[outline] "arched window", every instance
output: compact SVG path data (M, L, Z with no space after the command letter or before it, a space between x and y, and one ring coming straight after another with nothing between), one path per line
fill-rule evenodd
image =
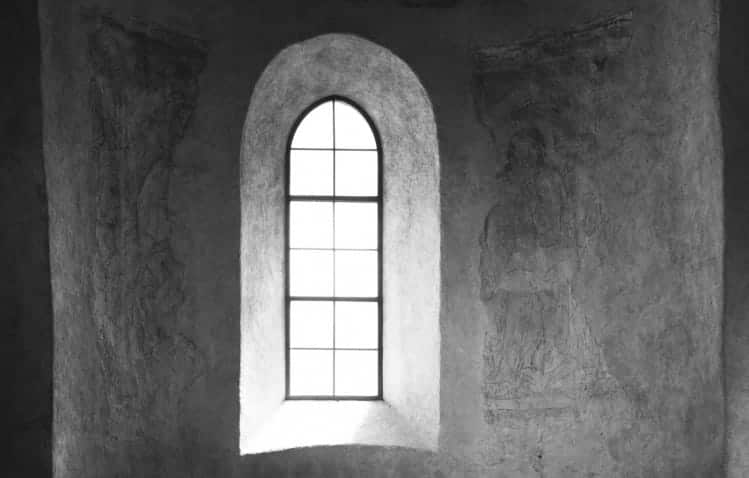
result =
M241 286L240 450L245 455L306 446L351 444L408 447L435 451L439 443L441 351L441 257L439 159L436 125L429 97L411 67L385 48L355 35L329 33L285 48L270 62L254 87L244 128L240 161L241 221ZM292 351L310 349L324 352L297 361L290 357ZM304 387L294 388L294 364L299 364ZM361 324L377 313L376 334ZM308 259L297 278L295 264L302 265L291 253ZM377 246L372 248L372 219L376 214ZM355 348L371 356L357 361ZM367 167L365 157L378 158ZM294 232L310 223L307 232Z
M328 97L307 108L292 131L287 151L286 266L286 399L380 399L382 395L382 349L381 345L382 301L382 175L380 142L373 124L360 107L341 97Z

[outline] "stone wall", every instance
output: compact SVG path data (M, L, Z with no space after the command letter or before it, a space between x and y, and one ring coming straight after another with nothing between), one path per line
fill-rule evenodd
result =
M47 198L42 150L42 124L40 78L41 63L37 1L5 3L0 9L0 30L3 72L0 76L0 217L0 322L2 329L0 336L0 367L2 371L4 420L2 445L5 453L0 468L0 475L7 477L51 477L52 393L52 307L50 287Z
M66 5L47 0L42 3L46 162L49 170L53 280L57 322L66 324L56 335L55 465L59 477L114 476L556 476L720 476L723 447L723 404L719 331L722 307L722 168L717 105L717 22L713 0L650 2L633 0L492 2L343 0L326 2L271 2L260 7L250 2L134 2L107 0ZM321 33L350 31L392 50L416 72L434 105L441 154L442 294L441 328L440 445L438 453L378 447L313 448L238 458L239 301L239 152L242 127L253 86L270 60L287 45Z

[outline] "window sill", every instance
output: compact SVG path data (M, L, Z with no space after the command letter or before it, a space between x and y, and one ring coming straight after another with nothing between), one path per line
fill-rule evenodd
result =
M418 435L398 412L384 401L321 401L289 400L282 403L253 434L241 443L241 454L255 454L303 447L341 445L361 445L392 446L422 449L430 449L429 442Z

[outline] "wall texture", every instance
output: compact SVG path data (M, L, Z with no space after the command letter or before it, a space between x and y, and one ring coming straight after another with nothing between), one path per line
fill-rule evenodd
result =
M631 12L583 25L559 35L543 36L507 47L479 50L477 57L476 98L480 117L491 135L497 165L495 201L485 218L479 267L482 301L490 320L483 341L485 420L491 428L490 449L503 457L499 469L515 468L520 476L548 473L552 476L632 474L661 476L678 469L678 476L711 476L718 473L721 456L721 412L719 344L721 257L719 155L714 86L651 77L644 84L633 80L634 70L646 74L646 66L636 67L638 37L633 38ZM676 65L669 57L660 65L667 71ZM654 89L662 87L665 97L653 98ZM714 61L714 51L706 50L704 60ZM690 75L704 74L704 63Z
M186 392L205 372L205 354L191 338L193 327L183 310L186 305L185 267L179 253L181 239L175 211L169 203L175 178L174 149L183 137L194 110L199 91L197 77L204 66L204 50L198 42L168 33L142 30L137 26L126 27L105 16L92 18L86 45L90 73L88 103L93 128L88 160L94 165L92 190L95 200L95 249L90 251L94 284L93 313L101 371L104 379L99 397L107 404L106 428L118 432L101 443L118 456L122 467L135 476L143 460L164 461L163 466L179 469L178 456L172 453L165 455L157 444L178 443L180 435L188 433L178 419Z
M42 146L42 125L40 75L41 63L37 1L4 3L0 10L0 47L3 59L3 73L0 77L0 208L0 318L0 367L3 386L2 410L8 417L4 420L2 445L4 457L0 466L0 475L8 477L51 477L52 393L52 307L50 284L47 201Z
M746 204L749 200L746 184L749 179L749 168L745 162L749 148L746 130L749 125L749 94L746 89L746 82L749 77L749 34L746 30L745 20L749 14L749 4L733 0L724 0L721 5L721 29L720 92L723 139L725 155L724 171L725 183L725 296L724 351L726 388L727 450L727 477L736 478L749 475L749 368L749 321L747 295L749 291L749 229Z
M704 477L721 475L724 432L720 328L722 308L722 169L717 98L717 20L714 0L651 2L643 0L470 2L441 0L289 2L206 2L73 1L70 5L44 0L41 9L46 164L48 168L55 314L61 328L55 335L55 464L57 476L309 476ZM287 45L325 32L355 32L393 51L417 73L434 106L441 154L442 293L441 424L439 453L376 447L317 448L238 457L239 291L239 199L238 162L241 132L252 88L269 61Z
M184 416L209 421L218 433L221 423L229 423L225 430L236 429L236 396L223 405L220 399L197 398L218 388L211 381L226 379L210 370L217 363L232 363L222 355L233 350L231 336L212 333L213 324L202 330L194 320L196 296L217 286L213 273L195 280L185 255L201 261L201 251L191 253L195 231L185 224L185 215L197 206L188 202L183 184L222 192L221 185L202 186L190 179L191 169L179 166L175 152L191 122L199 93L198 77L205 65L205 46L198 40L137 22L120 23L99 11L84 9L75 13L79 44L71 51L85 54L79 58L81 69L74 72L75 112L64 110L59 127L77 137L48 141L48 160L56 179L52 182L53 224L56 290L59 295L57 318L69 326L57 335L55 442L56 475L63 476L100 476L105 469L107 476L213 475L228 466L231 456L211 460L211 449L218 444L197 444L206 437L196 430L200 425ZM68 99L56 94L48 99L50 116L54 117L55 105ZM194 410L196 400L213 403L215 411ZM234 267L227 272L213 269L218 276L231 278ZM221 240L200 246L221 248ZM65 155L66 147L76 148L77 154ZM213 421L209 414L229 413ZM194 450L199 446L203 454L199 460Z

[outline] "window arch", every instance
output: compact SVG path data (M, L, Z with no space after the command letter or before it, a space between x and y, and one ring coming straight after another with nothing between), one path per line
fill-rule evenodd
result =
M305 446L344 444L395 446L434 450L438 447L440 409L441 337L440 333L441 259L439 156L436 125L429 97L411 67L389 50L353 34L326 34L286 47L268 65L254 86L243 132L240 159L241 235L241 359L239 383L240 425L240 452L255 453ZM320 99L337 95L360 106L376 128L381 153L382 197L382 308L384 319L381 330L382 364L382 400L287 400L285 379L285 304L287 163L284 159L289 146L289 139L301 112Z
M365 112L351 100L340 96L329 96L318 101L305 109L292 129L286 154L286 337L286 399L321 399L374 400L382 397L382 186L382 153L376 128Z

